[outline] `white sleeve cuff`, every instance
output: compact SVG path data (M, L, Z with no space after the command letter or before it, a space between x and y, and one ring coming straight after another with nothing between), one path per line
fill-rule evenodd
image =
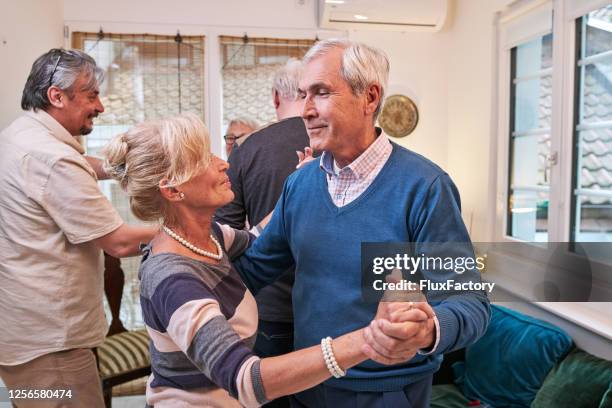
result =
M255 238L259 237L261 235L262 229L259 225L255 225L257 226L253 226L249 231Z
M435 333L435 341L433 346L430 350L422 349L418 351L417 350L417 354L422 355L429 355L435 353L436 350L439 344L440 338L440 327L439 322L437 318L438 317L434 315Z

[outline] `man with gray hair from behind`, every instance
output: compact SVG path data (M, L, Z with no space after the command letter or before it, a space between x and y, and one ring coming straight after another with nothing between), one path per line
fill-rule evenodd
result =
M140 243L148 243L158 228L129 226L125 224L97 186L97 177L104 177L100 161L83 156L84 151L77 138L92 131L94 118L104 111L98 88L103 73L91 57L77 50L52 49L38 58L33 65L23 91L21 106L25 113L0 133L0 262L0 315L3 321L0 333L0 376L10 391L9 396L16 407L103 407L104 403L93 349L102 343L108 330L103 305L103 266L102 250L115 257L138 255Z
M256 293L282 275L288 267L295 265L293 300L295 349L300 349L321 343L333 344L339 336L376 319L364 332L366 342L360 350L371 359L348 370L329 364L328 368L335 378L295 395L291 406L341 408L370 407L429 407L433 374L440 366L443 354L474 343L485 332L490 316L489 301L482 291L470 291L443 300L431 299L415 301L366 302L362 296L361 244L369 242L413 242L417 248L430 242L471 243L461 216L458 191L448 175L431 161L390 141L374 123L381 109L389 71L389 61L382 51L364 44L342 39L318 41L305 55L298 93L302 104L302 114L312 149L322 152L321 158L310 162L288 178L270 221L261 235L234 265L251 291ZM446 283L449 275L422 269L422 279ZM465 279L479 280L478 270L464 271ZM327 351L327 359L333 361L333 352Z
M232 202L217 210L216 218L220 223L229 225L237 229L243 229L247 220L252 225L258 225L273 209L282 192L285 180L295 170L298 163L296 152L304 150L310 144L301 115L302 102L297 98L298 83L301 70L301 62L295 59L291 59L275 72L272 88L272 99L278 121L253 133L232 154L229 159L230 166L227 172L235 197ZM263 289L256 297L259 314L258 332L254 352L261 357L271 357L287 353L293 350L293 319L291 295L294 277L294 269L292 264L275 283ZM269 407L289 407L289 401L285 396L270 403Z

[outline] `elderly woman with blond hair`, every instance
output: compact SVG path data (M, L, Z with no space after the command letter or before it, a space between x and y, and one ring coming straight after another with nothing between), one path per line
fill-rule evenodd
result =
M105 150L107 160L106 169L128 193L132 210L138 218L148 221L159 221L161 225L159 232L145 249L139 272L141 283L141 305L147 330L150 336L152 372L147 385L146 403L156 407L194 406L258 406L278 397L302 391L335 376L341 376L348 368L365 360L363 328L333 339L325 338L321 344L277 357L260 359L250 350L256 335L257 311L255 301L230 262L244 251L255 237L250 233L211 222L215 210L234 199L227 173L228 163L210 153L209 136L206 127L195 115L184 115L159 121L139 125L112 140Z

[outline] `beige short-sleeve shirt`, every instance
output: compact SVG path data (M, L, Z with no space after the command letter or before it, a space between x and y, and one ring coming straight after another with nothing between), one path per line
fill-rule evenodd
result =
M58 122L45 112L37 112L27 112L0 133L0 320L0 365L17 365L49 353L66 349L95 347L103 341L107 328L103 307L103 253L92 241L119 228L123 221L99 189L95 173L83 156L83 147Z

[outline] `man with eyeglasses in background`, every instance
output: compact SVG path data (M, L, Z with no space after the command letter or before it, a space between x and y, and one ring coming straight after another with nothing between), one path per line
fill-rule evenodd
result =
M77 138L93 131L93 119L105 110L98 95L102 72L90 55L74 50L53 49L38 58L33 65L23 91L21 106L25 112L0 133L0 261L0 313L3 322L0 334L0 376L6 385L13 404L18 407L46 407L50 406L103 407L104 402L93 349L102 343L108 329L103 307L103 250L116 258L139 254L139 244L149 242L157 228L126 225L97 186L97 178L104 178L101 161L83 156L84 151ZM42 394L43 390L57 390L58 394ZM20 393L24 390L39 391L30 393ZM65 397L58 401L59 391Z
M226 152L226 156L229 157L234 148L242 144L251 133L260 127L256 120L249 117L237 117L237 118L230 120L228 126L226 134L224 136Z

